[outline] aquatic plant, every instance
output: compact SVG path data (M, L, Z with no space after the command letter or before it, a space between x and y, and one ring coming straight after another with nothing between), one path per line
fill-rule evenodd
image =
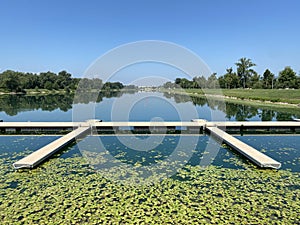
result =
M74 150L74 146L65 151L70 157L54 157L34 170L15 171L11 165L15 160L29 153L27 152L17 152L1 153L0 158L0 218L1 224L139 224L297 224L300 220L299 212L300 208L300 173L286 170L260 170L244 161L238 158L229 158L229 163L238 164L244 169L226 168L212 165L204 169L199 166L187 165L172 177L148 186L126 185L106 179L99 173L91 168L83 157L78 154L69 154ZM123 172L120 168L117 175ZM125 154L119 154L120 159Z

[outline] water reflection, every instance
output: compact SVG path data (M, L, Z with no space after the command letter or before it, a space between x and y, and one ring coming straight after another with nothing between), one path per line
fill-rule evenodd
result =
M101 109L101 111L96 115L105 120L110 120L110 113L113 102L107 100L111 98L120 98L124 95L136 94L136 91L125 91L111 92L87 93L81 95L77 95L74 100L74 94L37 95L33 96L25 95L4 95L0 96L0 118L9 121L34 121L38 120L49 121L72 121L72 116L71 111L75 104L89 104L91 99L95 99ZM226 119L234 121L245 121L249 120L258 121L273 121L271 120L284 121L293 120L293 118L300 118L300 109L273 108L268 106L264 106L245 105L232 103L220 104L224 102L217 99L211 99L208 101L203 97L187 96L187 95L168 93L154 93L160 97L170 99L176 104L192 104L198 109L199 118L210 119L208 115L211 109L224 114ZM158 116L168 114L170 118L163 118L166 120L171 120L175 118L171 111L167 108L166 104L158 103L150 109L133 109L129 118L143 120L149 120L154 111ZM93 98L94 94L98 94L97 98ZM105 103L100 106L101 101Z
M78 104L78 103L89 104L91 97L94 93L87 93L77 96L74 100L74 94L59 94L37 95L6 95L0 96L0 111L5 113L10 116L14 116L21 112L38 110L47 111L53 111L58 109L61 111L66 112L73 108L73 103ZM121 97L125 92L118 91L114 92L99 92L96 102L99 103L103 101L103 98ZM126 92L126 94L135 92Z
M72 108L73 99L72 95L49 95L39 96L41 95L35 96L13 95L4 95L6 96L1 96L0 101L0 111L4 112L8 115L10 116L14 116L21 112L28 111L32 111L36 110L41 109L44 111L53 111L57 109L61 109L60 110L65 112Z

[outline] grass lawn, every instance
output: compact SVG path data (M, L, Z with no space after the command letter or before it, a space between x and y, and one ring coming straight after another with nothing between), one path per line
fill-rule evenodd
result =
M292 104L300 104L300 89L291 90L293 89L286 90L284 89L250 89L222 89L222 92L225 96L234 97L244 100L245 99L257 100L262 101L268 101L276 103L276 102L280 102ZM204 90L205 94L215 95L220 94L220 90L210 89L206 89ZM203 94L203 90L199 89L186 89L185 91L189 93L194 93Z

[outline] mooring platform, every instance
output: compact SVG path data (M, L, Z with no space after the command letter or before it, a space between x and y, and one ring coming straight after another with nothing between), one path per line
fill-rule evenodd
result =
M74 141L74 139L82 135L90 130L90 126L86 126L82 127L79 127L73 131L67 134L36 151L16 162L13 165L15 169L28 168L32 168L36 166L43 161L48 158L63 147L70 143Z
M255 122L210 122L200 119L195 119L195 120L184 122L180 121L168 122L157 122L153 121L147 122L104 122L97 120L91 120L84 122L0 122L0 129L2 133L13 130L20 132L34 130L38 129L39 131L57 129L71 131L69 133L13 164L14 168L18 169L23 168L33 168L63 147L73 141L79 136L83 135L89 131L97 130L105 130L116 131L120 129L126 129L138 131L144 129L159 131L174 130L184 128L194 130L202 131L206 130L207 131L237 151L256 164L261 167L273 168L278 169L282 164L244 143L224 131L230 128L248 129L249 128L268 128L266 129L275 128L300 129L300 122L296 121L264 122L259 121Z
M100 130L105 128L107 129L116 130L125 128L130 130L134 130L134 128L140 128L144 127L151 128L164 128L168 127L177 129L178 128L194 128L217 127L221 127L225 129L225 130L233 128L254 129L286 128L287 129L300 129L300 122L296 121L251 121L233 122L229 121L223 122L208 122L204 120L184 121L166 121L162 122L148 121L140 121L118 122L102 122L95 120L84 122L0 122L0 131L5 134L6 133L14 133L31 132L38 131L43 132L49 130L62 130L71 131L75 128L79 127L85 123L90 125Z
M250 146L241 141L227 133L217 127L206 127L206 128L210 133L210 134L226 144L243 155L248 159L260 167L265 168L271 168L278 169L281 167L281 163L280 163L266 155L262 153Z

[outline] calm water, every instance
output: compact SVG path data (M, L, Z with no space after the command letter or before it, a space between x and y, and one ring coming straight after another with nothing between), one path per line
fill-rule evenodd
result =
M74 101L74 96L70 95L25 96L18 96L14 95L4 96L0 96L0 119L7 121L72 121L74 110L77 114L83 111L82 115L76 115L74 120L87 119L91 116L106 121L147 121L155 119L170 121L175 121L180 120L189 121L195 117L210 120L222 120L241 121L250 120L254 121L291 120L294 118L300 118L300 110L290 110L282 108L266 108L244 105L228 103L225 104L219 101L211 101L208 103L206 99L181 95L144 92L145 93L101 93L94 103L89 96L82 96Z

